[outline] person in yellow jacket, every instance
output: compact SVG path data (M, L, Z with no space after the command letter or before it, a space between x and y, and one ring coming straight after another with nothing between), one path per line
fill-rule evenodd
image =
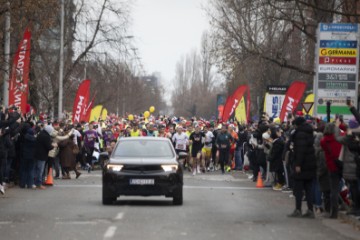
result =
M130 132L130 137L138 137L142 136L141 132L139 128L138 124L134 123L136 124L133 124L133 127L131 131Z

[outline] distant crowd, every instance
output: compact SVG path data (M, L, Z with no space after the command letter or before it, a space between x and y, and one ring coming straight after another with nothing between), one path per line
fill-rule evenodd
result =
M186 153L187 157L180 162L193 176L219 170L223 174L232 171L242 171L247 173L254 182L261 178L276 191L289 192L295 199L295 209L288 217L314 218L317 213L327 214L330 218L337 218L340 207L346 209L349 214L360 215L360 116L354 107L348 106L355 117L346 124L340 116L330 124L317 119L306 120L300 112L296 115L289 114L287 122L281 123L270 118L265 113L258 122L246 124L231 122L207 121L203 119L161 116L145 118L137 116L128 118L109 117L98 122L72 124L71 122L46 119L25 118L20 115L16 108L3 109L1 113L0 130L0 192L5 195L5 189L14 184L21 188L46 189L46 185L52 185L49 178L64 179L79 178L84 170L90 173L98 163L101 168L105 159L110 156L119 138L128 137L162 137L171 139L177 154ZM304 193L308 209L303 213L302 208Z

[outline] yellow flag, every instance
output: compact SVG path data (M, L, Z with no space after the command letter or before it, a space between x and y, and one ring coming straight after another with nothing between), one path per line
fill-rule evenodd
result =
M265 93L264 101L263 112L267 112L266 103L266 98L267 100L268 93Z
M108 114L108 110L105 108L103 108L101 114L101 118L102 120L106 120Z
M243 123L247 123L246 114L246 110L244 97L243 96L240 102L235 111L235 118L236 118L238 122Z
M307 103L314 103L314 94L310 93L312 94L307 95L304 102ZM310 109L310 110L308 114L311 116L313 116L313 114L314 104ZM306 115L306 113L304 109L303 110L303 114Z
M96 106L91 110L90 121L91 123L91 121L95 121L95 122L99 121L99 117L100 118L103 107L102 105L98 105Z

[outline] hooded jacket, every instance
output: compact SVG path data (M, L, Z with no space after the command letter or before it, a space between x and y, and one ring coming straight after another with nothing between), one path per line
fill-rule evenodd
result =
M301 123L303 124L298 125L293 136L294 150L293 158L294 162L294 171L293 175L294 179L299 180L307 180L312 179L316 177L316 162L314 144L314 137L313 130L312 126L306 123ZM296 173L295 168L300 166L301 170L301 173Z
M330 172L335 172L339 171L338 167L337 167L335 162L339 157L341 150L342 145L338 142L336 140L334 135L324 135L324 136L320 142L320 144L325 154L325 156L327 167Z

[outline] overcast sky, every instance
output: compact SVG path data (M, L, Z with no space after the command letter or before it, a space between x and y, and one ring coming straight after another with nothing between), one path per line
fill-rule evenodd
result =
M207 5L208 0L136 0L134 5L132 14L133 22L132 28L135 39L135 43L144 66L146 73L161 72L163 82L167 85L174 79L176 62L180 59L181 56L186 54L193 49L199 49L203 31L209 29L208 19L203 8Z

